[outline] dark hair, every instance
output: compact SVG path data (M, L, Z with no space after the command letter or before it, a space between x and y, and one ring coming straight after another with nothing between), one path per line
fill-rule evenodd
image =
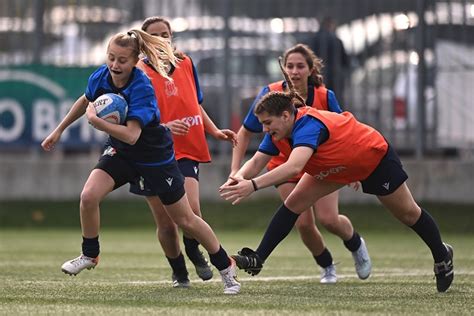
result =
M166 19L162 17L156 16L152 16L154 17L149 17L145 19L141 27L142 30L146 32L147 32L147 28L152 24L157 23L164 23L167 27L170 34L172 35L172 32L170 22Z
M308 46L304 44L298 44L285 51L284 56L283 54L284 65L286 65L289 55L296 53L300 53L305 59L307 64L311 70L310 76L308 77L308 81L313 84L317 88L323 85L323 77L321 73L323 66L322 60L318 57L316 55L312 49Z
M119 33L115 35L110 39L109 44L112 43L122 47L131 48L134 56L138 59L140 54L141 53L148 57L150 63L154 66L158 73L168 79L167 70L168 64L176 65L176 56L175 56L169 40L164 38L153 36L139 29L133 29L125 33Z
M163 17L157 16L154 16L146 18L142 24L141 29L146 32L149 26L156 23L164 23L166 26L168 30L171 35L171 39L170 40L172 39L174 34L173 33L171 27L171 25L169 21ZM184 58L184 53L176 49L177 48L173 45L174 53L177 58L182 59Z
M254 112L256 116L265 112L272 116L279 116L285 111L294 112L296 108L300 107L305 105L305 101L296 91L293 84L290 79L288 74L285 70L282 64L282 57L280 57L279 62L280 68L284 76L289 88L289 92L273 91L262 97L255 107Z

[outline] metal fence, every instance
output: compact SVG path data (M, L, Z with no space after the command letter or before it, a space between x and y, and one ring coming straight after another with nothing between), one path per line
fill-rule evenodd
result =
M348 64L336 71L343 84L334 88L344 109L351 111L361 120L379 129L401 153L421 157L429 154L472 153L474 149L474 1L396 0L391 1L307 0L164 0L160 1L132 0L99 1L85 0L3 0L0 5L0 147L2 151L15 150L37 144L59 120L75 98L81 94L86 84L87 72L104 61L106 40L116 32L138 26L145 17L153 15L165 16L171 20L178 48L188 53L197 66L204 95L204 106L219 126L237 128L259 89L270 82L281 79L276 59L287 48L298 42L311 43L325 16L332 16L337 22L336 33L343 43L348 55ZM79 124L63 146L83 150L88 143L101 140ZM228 155L230 150L210 140L213 153Z

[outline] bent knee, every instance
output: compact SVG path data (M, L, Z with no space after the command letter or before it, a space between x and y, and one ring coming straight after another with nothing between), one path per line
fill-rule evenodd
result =
M421 210L419 207L415 206L411 207L406 209L407 210L400 211L394 214L401 222L409 226L411 226L415 224L418 220L420 218Z
M317 231L316 227L314 223L312 224L307 223L303 223L301 224L297 224L295 225L300 235L310 235L314 234L315 231Z
M80 202L82 207L84 208L88 208L95 207L99 204L100 200L100 196L99 196L91 190L85 189L81 192L80 198Z
M157 228L158 236L179 236L178 231L177 224L176 226L173 222L172 225L160 226Z
M327 229L330 230L332 230L336 228L339 224L339 220L338 215L334 216L319 216L318 214L317 218L318 222Z
M182 216L181 216L174 218L173 219L177 226L186 231L187 231L193 228L194 227L195 219L198 216L194 214L188 214L190 215Z

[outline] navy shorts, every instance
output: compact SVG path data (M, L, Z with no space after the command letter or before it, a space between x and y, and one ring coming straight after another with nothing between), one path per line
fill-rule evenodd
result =
M178 165L181 172L184 176L184 177L188 177L193 178L199 181L199 162L187 158L183 158L178 160Z
M389 145L387 152L373 172L365 180L361 181L363 192L366 193L381 196L387 195L392 193L402 185L409 177L403 169L402 164L398 156L391 146Z
M164 205L170 205L180 200L185 193L184 184L184 178L179 169L176 161L174 160L170 163L163 165L148 165L138 164L130 161L116 152L112 147L108 147L100 158L94 169L101 169L108 173L113 179L115 183L114 189L118 188L130 182L130 192L138 195L149 196L158 196Z

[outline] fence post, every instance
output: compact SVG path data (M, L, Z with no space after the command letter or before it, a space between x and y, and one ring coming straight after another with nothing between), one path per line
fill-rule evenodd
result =
M418 56L417 79L417 114L416 137L416 159L422 159L425 153L426 141L426 118L425 89L425 78L426 68L425 59L426 37L426 27L425 12L427 1L425 0L417 0L417 6L418 24L416 38L416 49Z
M34 10L35 27L34 32L35 32L33 48L33 63L37 64L41 63L41 59L44 37L44 29L43 31L44 23L44 18L43 18L45 10L45 0L36 0Z

